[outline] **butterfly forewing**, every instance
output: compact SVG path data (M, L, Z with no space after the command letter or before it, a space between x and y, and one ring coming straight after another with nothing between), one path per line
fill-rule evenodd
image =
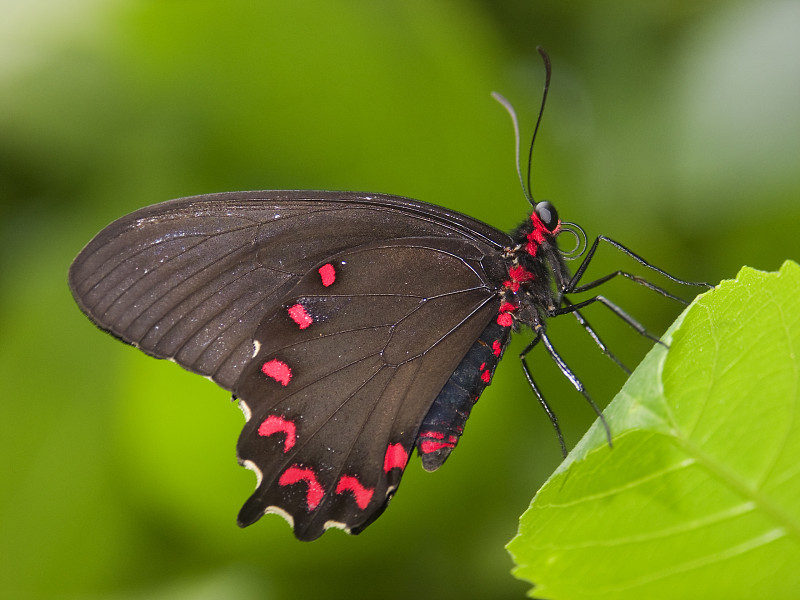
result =
M186 198L147 207L117 220L98 234L77 257L70 268L70 287L81 309L101 328L153 356L173 359L185 368L210 377L226 389L232 389L244 365L251 360L253 333L266 314L270 314L305 273L341 250L382 239L425 236L474 239L497 248L510 243L507 235L469 217L427 204L393 196L356 194L351 192L268 191L217 194Z
M260 474L259 487L243 508L239 517L241 525L251 524L266 512L281 513L293 523L298 538L315 539L330 525L358 532L381 513L399 482L422 421L431 404L461 360L496 313L500 298L490 281L503 271L501 261L478 242L439 238L404 238L367 244L341 252L313 268L298 282L278 309L266 318L255 334L256 357L244 371L234 390L249 417L237 447L240 461Z

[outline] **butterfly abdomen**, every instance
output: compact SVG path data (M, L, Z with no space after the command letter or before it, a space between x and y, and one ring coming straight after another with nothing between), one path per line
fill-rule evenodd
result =
M496 367L509 341L511 329L492 321L483 331L459 364L439 393L424 419L416 439L415 444L423 466L428 472L440 468L457 444L473 406L490 382Z

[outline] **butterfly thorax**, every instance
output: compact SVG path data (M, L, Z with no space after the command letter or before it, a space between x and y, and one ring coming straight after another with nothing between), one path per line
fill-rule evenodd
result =
M557 295L569 278L569 274L564 260L557 246L556 237L561 229L561 223L550 203L538 203L537 207L546 204L545 210L534 211L511 235L516 244L508 249L505 255L509 278L504 282L501 291L502 300L497 323L517 329L520 324L525 324L532 328L543 326L547 312L558 304Z

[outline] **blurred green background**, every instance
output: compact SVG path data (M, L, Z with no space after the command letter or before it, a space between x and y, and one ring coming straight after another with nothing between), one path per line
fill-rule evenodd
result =
M678 0L551 3L485 0L251 2L51 0L1 0L0 32L0 379L5 389L0 415L0 595L10 598L189 598L408 597L520 598L528 586L510 577L511 562L503 546L516 532L518 515L561 458L555 436L524 380L515 356L527 340L518 336L467 426L467 434L444 469L431 476L412 462L390 510L356 539L335 531L308 545L296 541L284 521L271 515L245 531L235 527L236 512L255 484L253 475L235 465L235 442L244 419L222 389L169 363L152 360L95 329L73 303L65 282L68 265L83 245L108 222L138 207L179 196L240 189L313 188L388 192L443 204L509 230L524 218L527 208L514 172L512 134L507 115L488 95L494 89L513 100L529 133L538 107L543 71L535 46L546 46L554 63L552 90L534 160L534 194L554 201L562 217L619 240L674 274L714 282L734 275L742 264L769 270L800 254L800 5L795 1ZM550 326L554 342L603 406L624 380L572 320L560 318ZM531 361L572 446L594 416L540 352ZM680 307L622 280L605 292L657 333L676 316ZM627 362L635 365L650 345L597 307L586 315ZM591 271L597 276L631 263L606 248Z

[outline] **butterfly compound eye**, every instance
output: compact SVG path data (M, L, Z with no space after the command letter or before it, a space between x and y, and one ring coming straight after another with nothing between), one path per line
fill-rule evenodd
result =
M559 221L558 213L553 205L547 201L542 201L535 205L534 210L536 214L548 231L552 232L557 228Z

